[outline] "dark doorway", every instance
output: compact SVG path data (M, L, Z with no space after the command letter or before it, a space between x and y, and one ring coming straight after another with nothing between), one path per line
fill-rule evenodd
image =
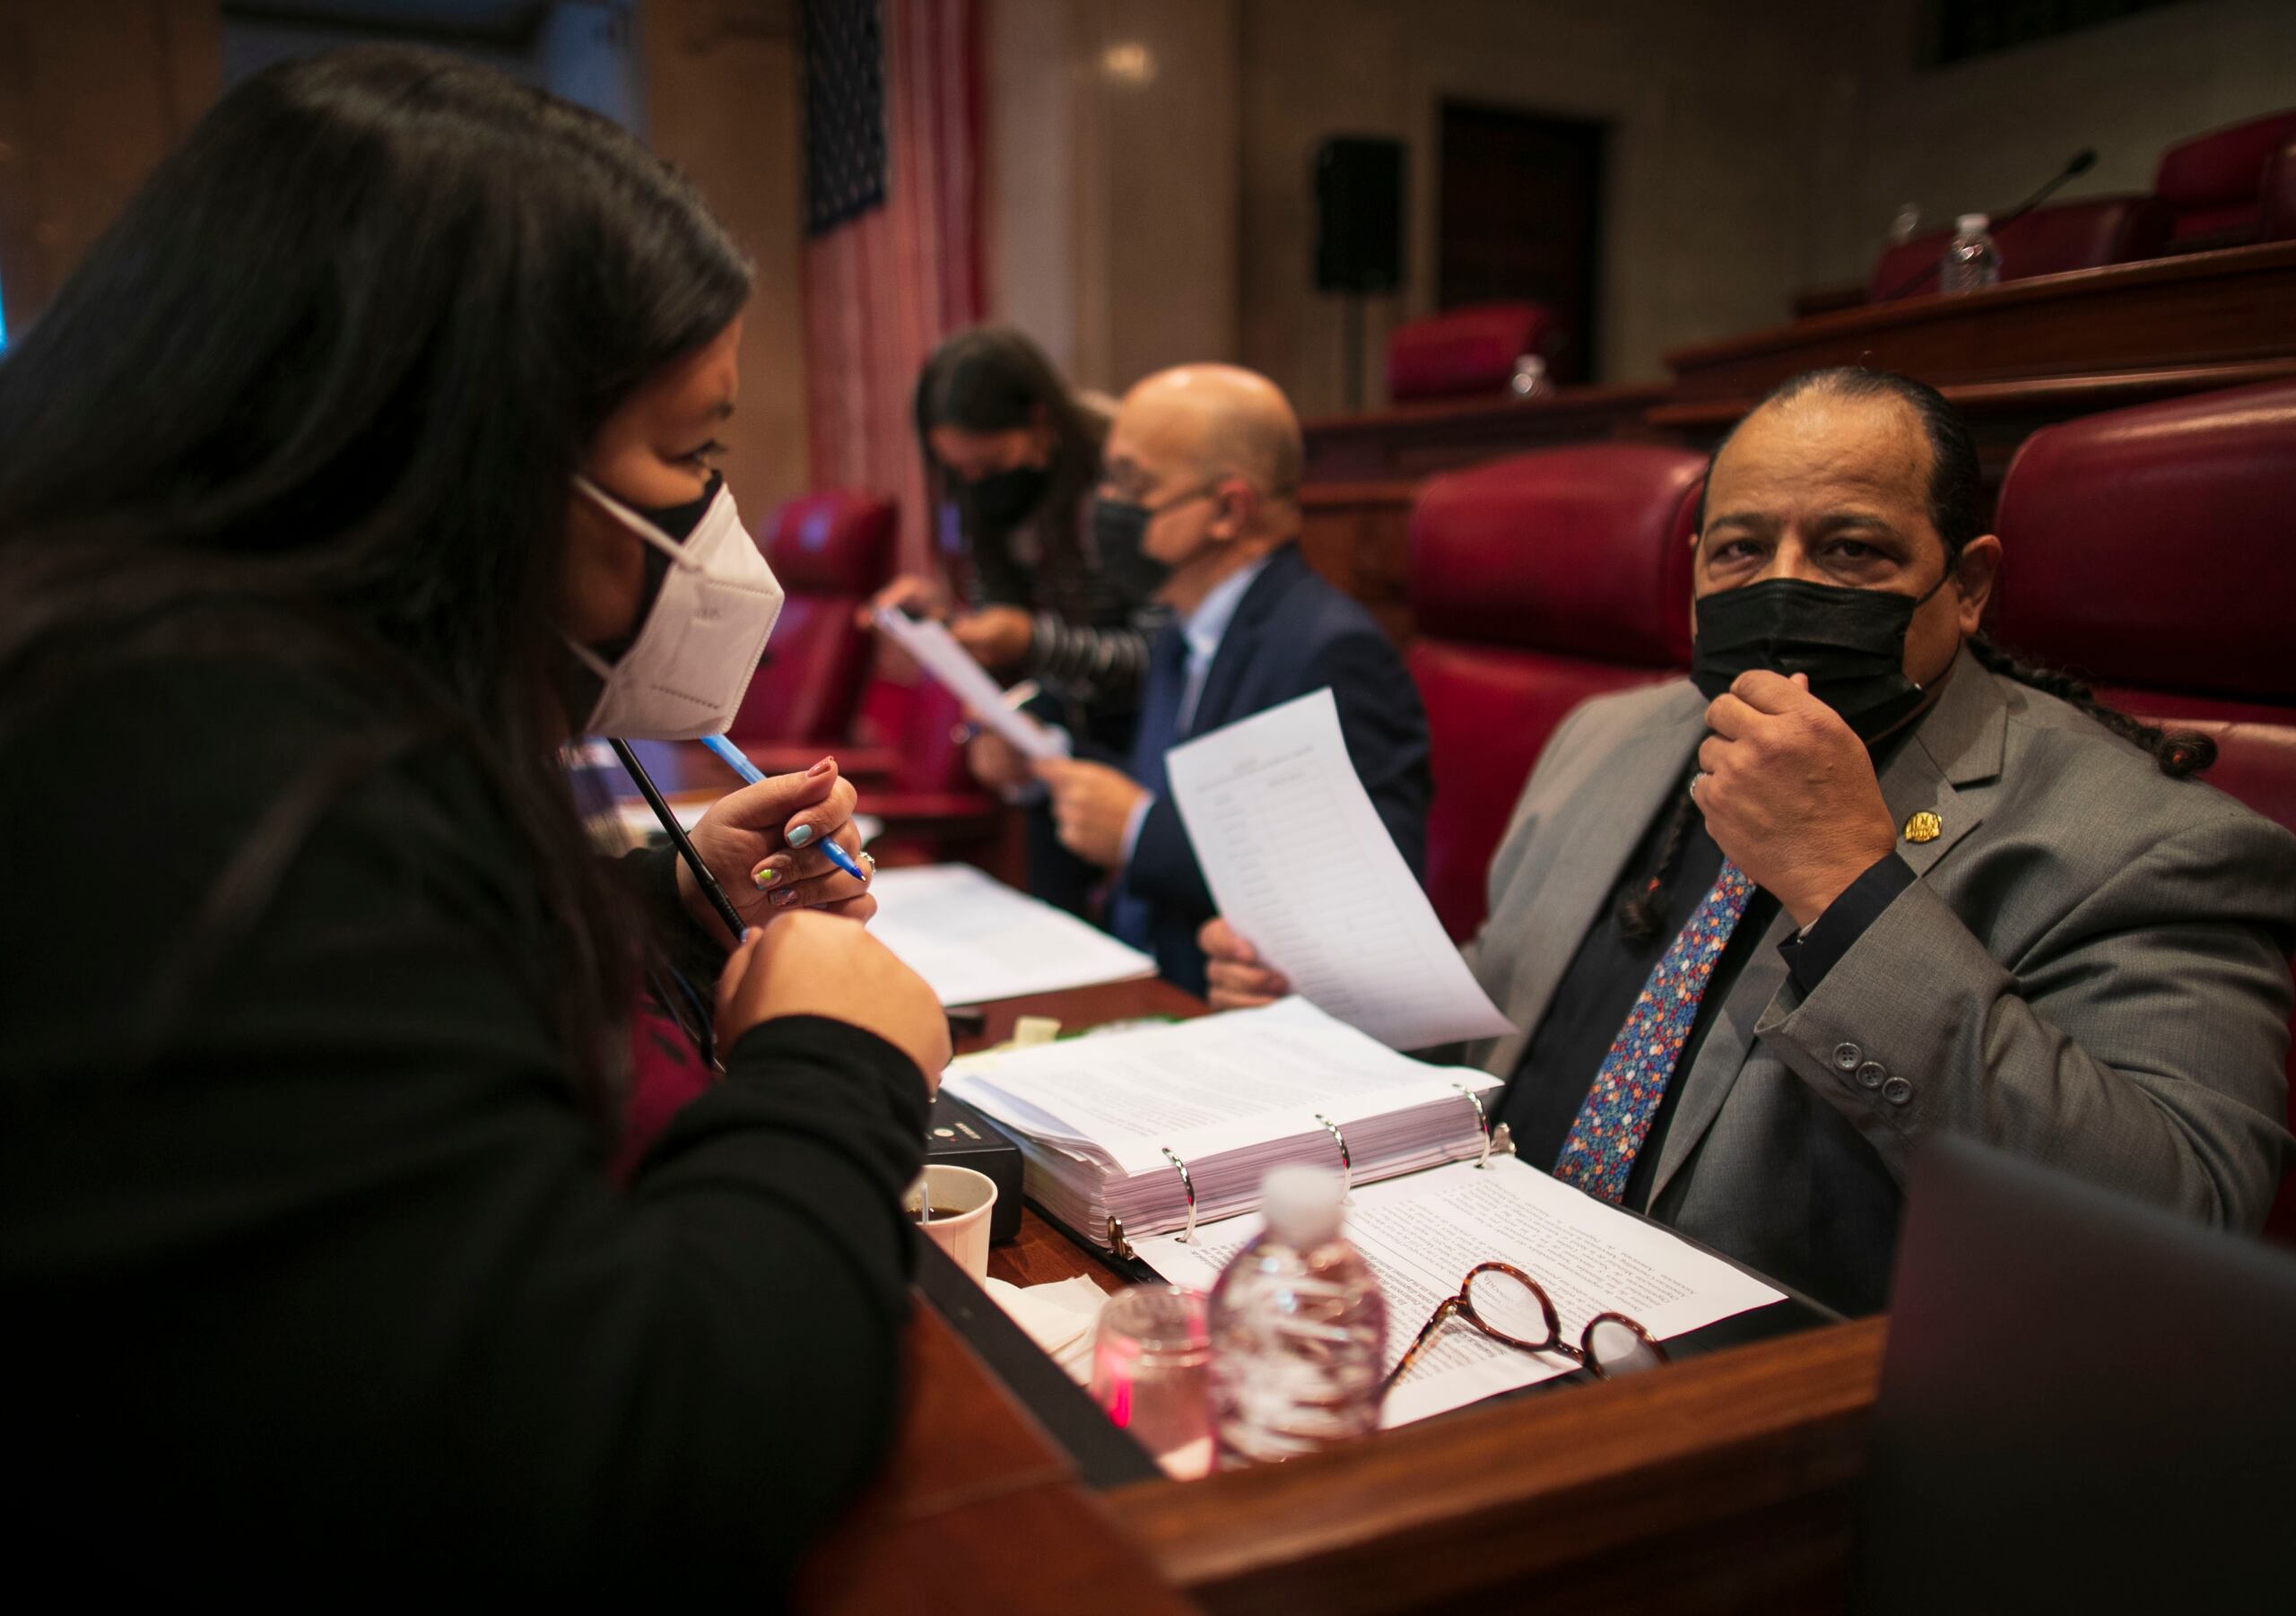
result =
M1553 308L1562 334L1550 355L1551 373L1559 383L1593 380L1596 356L1606 126L1599 122L1544 116L1505 108L1448 100L1441 103L1437 260L1439 308L1499 300L1528 299Z

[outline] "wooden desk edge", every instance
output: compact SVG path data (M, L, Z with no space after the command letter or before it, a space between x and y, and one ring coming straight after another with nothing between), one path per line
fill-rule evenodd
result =
M1839 1509L1862 1468L1866 1425L1878 1383L1884 1324L1874 1318L1715 1354L1633 1381L1577 1388L1389 1432L1368 1446L1267 1470L1231 1473L1190 1484L1148 1483L1113 1491L1108 1501L1167 1577L1216 1609L1392 1610L1401 1583L1415 1600L1553 1570L1619 1549L1830 1496Z
M2066 299L2107 295L2131 287L2233 277L2296 267L2296 242L2277 242L2184 254L2009 281L1985 291L1987 308L1996 310ZM1957 315L1969 305L1951 295L1932 293L1826 313L1669 351L1661 357L1680 384L1684 374L1813 340L1916 326Z

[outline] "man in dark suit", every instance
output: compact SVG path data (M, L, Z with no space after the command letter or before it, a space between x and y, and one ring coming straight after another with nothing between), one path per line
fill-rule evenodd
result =
M1194 934L1216 908L1166 781L1163 755L1171 745L1323 688L1332 690L1351 759L1376 809L1413 871L1422 868L1426 812L1431 793L1424 711L1397 652L1363 608L1315 575L1297 550L1304 449L1298 422L1282 392L1264 378L1233 367L1202 365L1170 369L1143 381L1126 398L1109 437L1092 522L1101 568L1171 606L1174 620L1152 642L1137 736L1122 763L1083 758L1038 765L1065 848L1111 874L1107 916L1111 931L1155 955L1163 976L1194 993L1205 990L1205 959Z

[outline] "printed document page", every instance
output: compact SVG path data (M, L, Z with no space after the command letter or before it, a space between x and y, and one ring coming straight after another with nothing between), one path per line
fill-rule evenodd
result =
M1188 742L1168 753L1167 769L1175 800L1220 911L1300 995L1391 1047L1406 1050L1508 1033L1511 1026L1474 980L1375 811L1347 756L1333 694L1326 688Z
M936 621L912 619L894 608L882 608L874 616L878 630L958 698L976 722L1004 740L1029 759L1040 761L1065 758L1070 754L1065 735L1005 704L1004 692L944 625Z
M880 907L869 927L874 934L931 985L944 1005L970 1003L1154 976L1154 960L1062 910L1014 891L970 865L939 865L878 870L870 885Z
M1354 1189L1344 1230L1378 1275L1389 1313L1387 1365L1390 1369L1443 1299L1457 1293L1469 1270L1486 1261L1505 1261L1535 1279L1554 1301L1566 1341L1576 1346L1587 1319L1603 1311L1622 1311L1661 1341L1783 1299L1780 1291L1656 1226L1636 1219L1512 1158L1494 1158L1486 1169L1458 1162ZM1392 1389L1382 1413L1382 1426L1400 1425L1574 1370L1570 1359L1505 1347L1455 1316L1440 1327L1409 1374ZM1209 1291L1225 1264L1263 1226L1256 1212L1199 1227L1193 1244L1166 1234L1134 1241L1139 1255L1170 1282Z

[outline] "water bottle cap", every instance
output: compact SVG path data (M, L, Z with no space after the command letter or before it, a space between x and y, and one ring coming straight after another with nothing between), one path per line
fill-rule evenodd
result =
M1989 217L1986 213L1959 214L1956 224L1957 232L1964 235L1987 230L1989 226Z
M1267 1174L1262 1184L1262 1211L1268 1227L1289 1244L1312 1244L1337 1232L1344 1216L1344 1185L1338 1175L1327 1169L1304 1165L1280 1167Z

